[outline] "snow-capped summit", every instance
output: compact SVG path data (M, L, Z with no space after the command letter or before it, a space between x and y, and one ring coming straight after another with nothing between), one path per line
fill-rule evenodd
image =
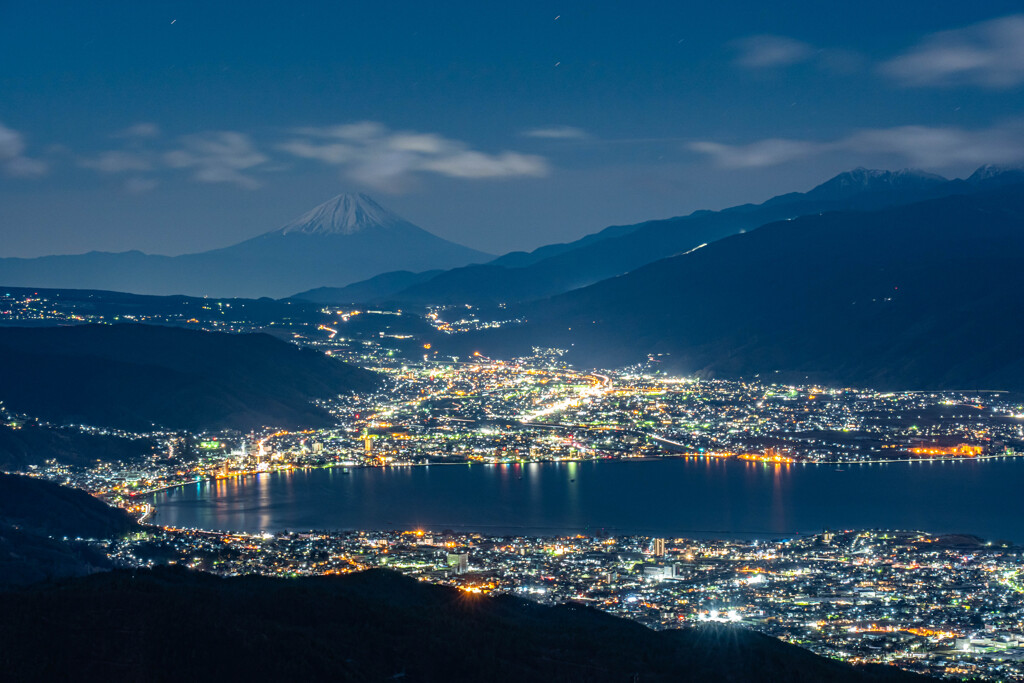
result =
M490 256L432 234L386 209L365 194L342 194L322 203L281 227L228 247L189 256L193 261L211 264L201 277L205 288L220 295L248 296L258 295L284 296L316 287L342 286L394 270L418 272L455 267L490 260ZM191 281L198 282L200 276L193 276Z
M987 164L980 167L976 170L966 179L968 183L977 184L994 184L1014 182L1020 182L1024 176L1024 168L1017 166L1010 166Z
M341 194L312 209L270 234L343 235L349 235L368 228L379 227L391 227L408 222L381 206L368 195L359 194Z
M885 188L897 189L920 188L948 182L944 177L917 169L905 169L894 171L870 169L860 167L840 174L811 190L808 195L818 195L830 197L847 196L854 193Z

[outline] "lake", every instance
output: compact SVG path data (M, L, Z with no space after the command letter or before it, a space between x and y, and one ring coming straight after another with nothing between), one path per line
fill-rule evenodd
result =
M708 458L671 458L651 461L603 461L494 465L438 465L407 467L300 470L202 482L153 494L157 523L170 526L250 532L291 530L414 529L473 531L490 534L547 535L596 532L699 537L780 537L831 529L876 528L972 533L987 538L1024 542L1024 458L960 461L850 465L775 465Z

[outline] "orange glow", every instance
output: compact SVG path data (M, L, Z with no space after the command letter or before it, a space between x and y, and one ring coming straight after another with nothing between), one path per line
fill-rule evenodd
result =
M757 462L775 463L784 464L795 463L794 459L790 457L782 455L773 448L769 448L762 454L750 453L741 454L737 457L742 460Z
M915 447L909 449L911 453L921 456L945 456L968 457L975 457L982 454L984 449L982 446L972 445L963 443L953 447Z

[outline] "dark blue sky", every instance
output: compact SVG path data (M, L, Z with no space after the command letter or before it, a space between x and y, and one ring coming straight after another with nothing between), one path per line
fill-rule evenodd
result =
M0 3L0 257L131 249L175 254L222 246L271 229L340 191L363 191L434 233L494 253L580 237L601 227L725 206L810 187L851 166L918 167L948 175L964 175L983 163L1020 164L1024 159L1024 18L1018 2L889 2L546 3L305 2L299 10L284 2L208 3Z

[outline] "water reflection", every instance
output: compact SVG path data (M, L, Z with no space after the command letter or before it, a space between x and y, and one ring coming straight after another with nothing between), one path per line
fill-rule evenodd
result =
M615 533L654 533L668 535L785 535L831 528L914 528L942 532L965 532L1024 541L1024 505L1017 493L1024 480L1024 460L842 467L751 463L706 458L643 462L630 461L566 463L352 469L348 474L329 469L270 474L198 484L154 495L159 524L250 531L375 528L471 529L494 533L571 533L604 527Z
M772 466L773 471L772 478L772 500L771 504L772 514L772 527L776 529L784 529L788 528L788 524L786 514L786 497L784 489L783 465L777 463ZM784 466L788 469L788 465Z

